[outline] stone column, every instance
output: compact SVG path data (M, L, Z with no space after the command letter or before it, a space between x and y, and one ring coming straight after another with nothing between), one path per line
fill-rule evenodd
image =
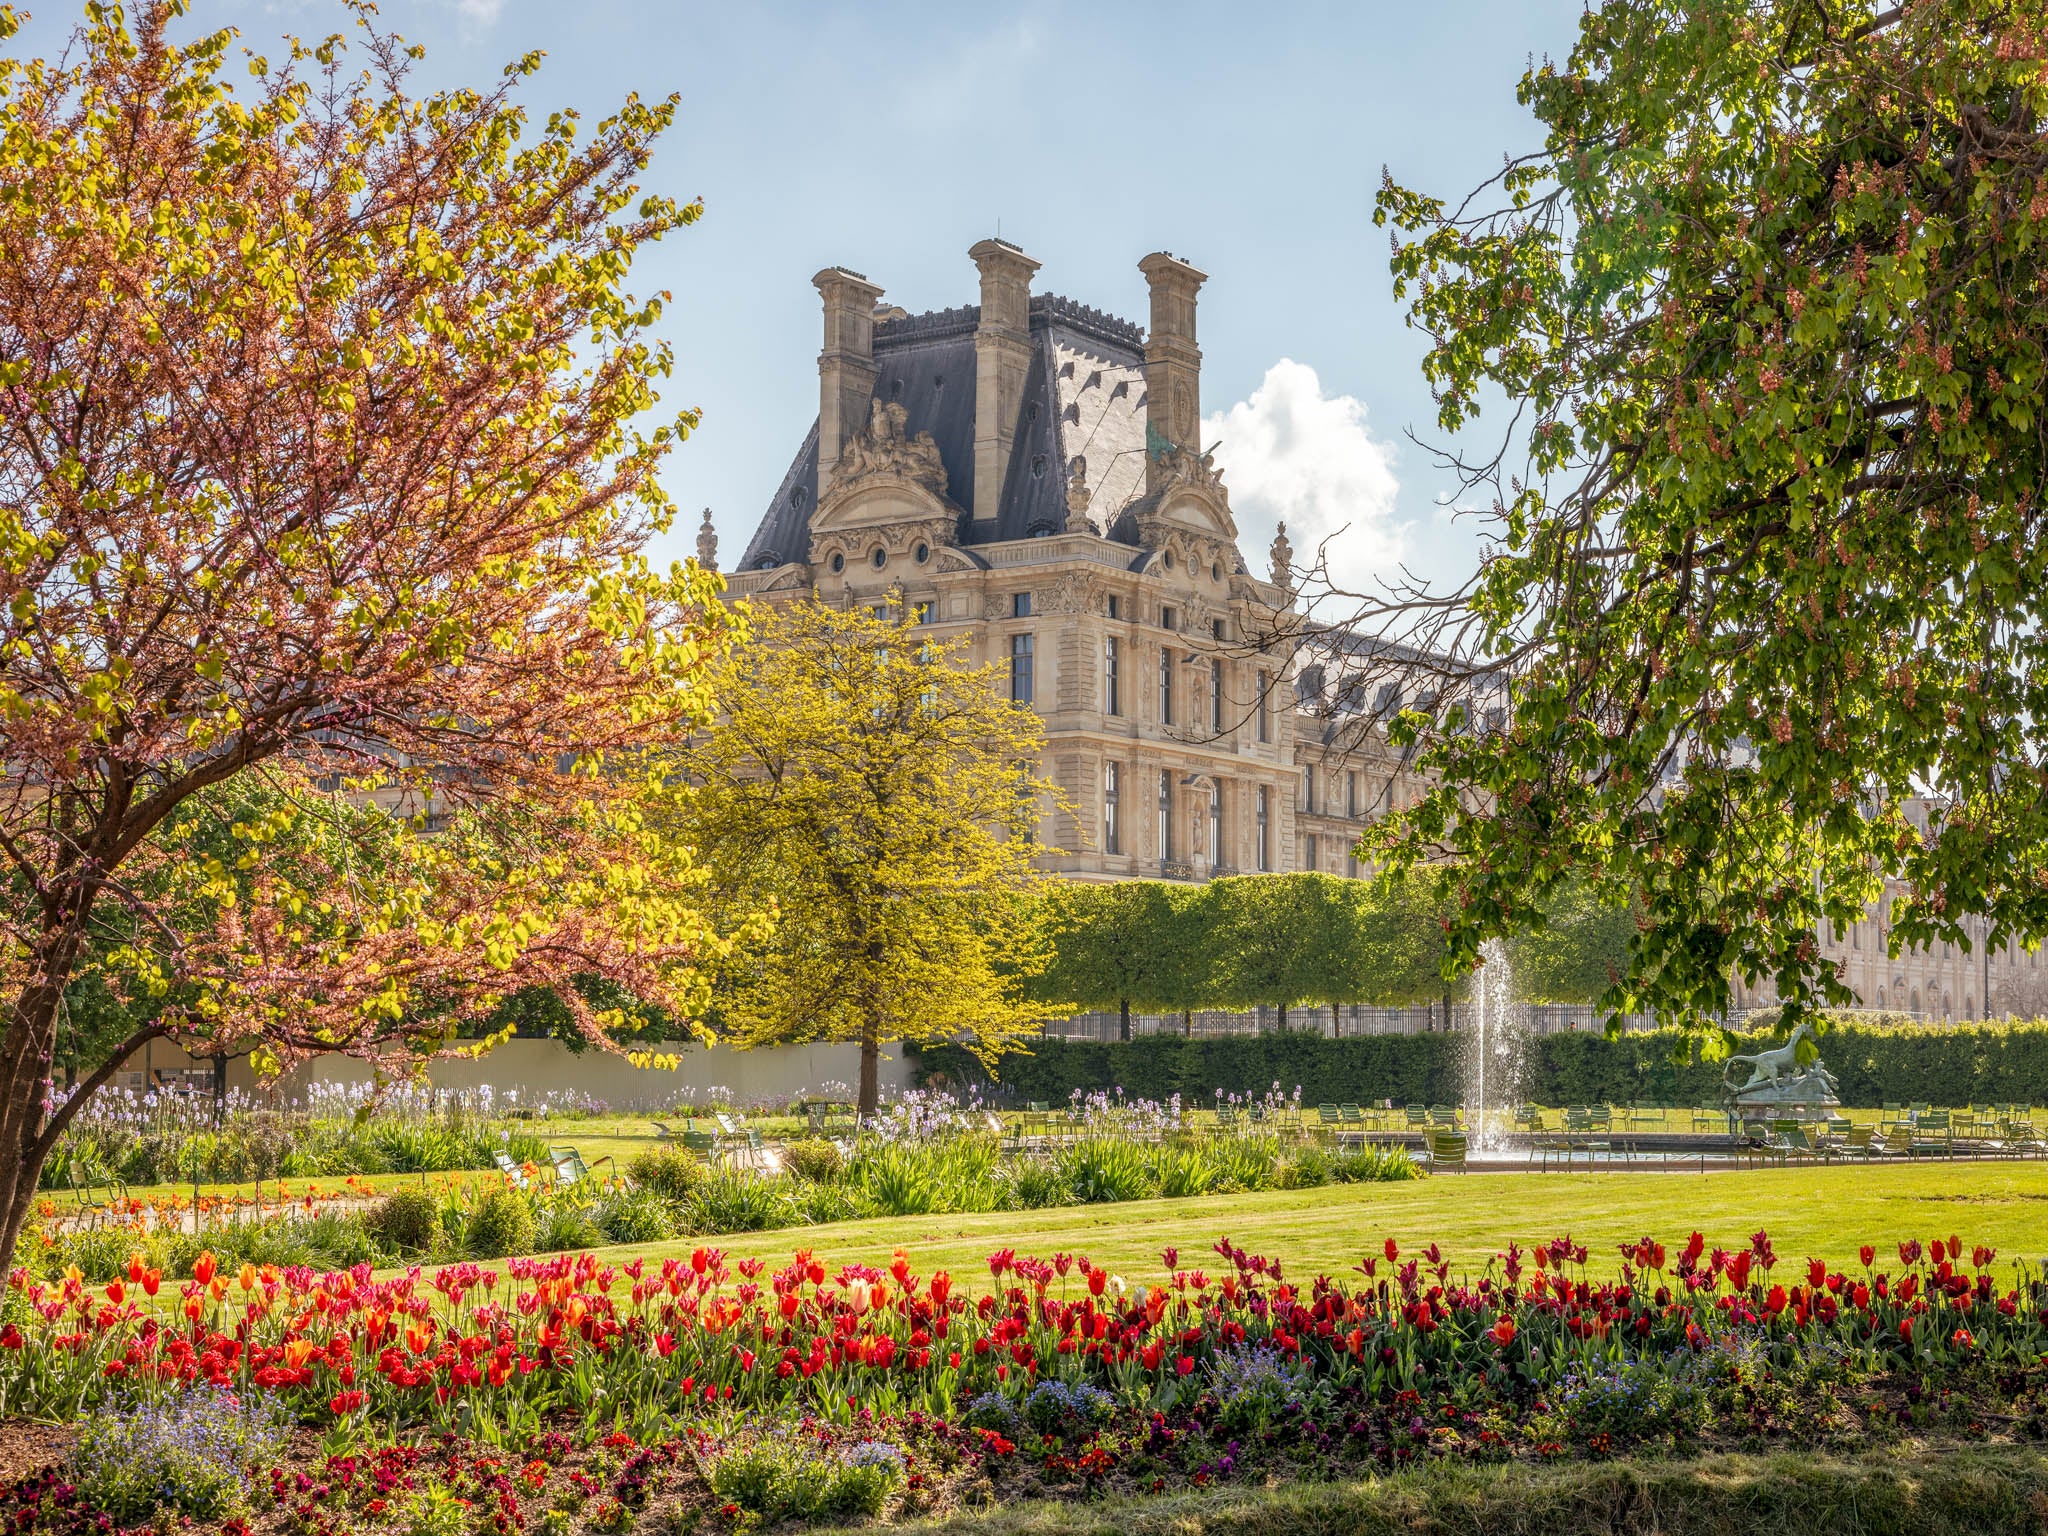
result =
M1200 411L1199 380L1201 353L1196 341L1197 294L1207 275L1169 253L1155 252L1139 262L1150 292L1150 326L1146 346L1147 492L1160 489L1168 477L1164 456L1171 451L1199 452Z

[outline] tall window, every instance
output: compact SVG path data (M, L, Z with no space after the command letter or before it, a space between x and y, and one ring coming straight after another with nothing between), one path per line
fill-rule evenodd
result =
M1111 760L1104 765L1104 852L1114 855L1121 853L1119 817L1120 802L1119 764Z
M1220 659L1212 658L1209 664L1210 679L1211 731L1220 734L1223 729L1224 710L1223 665Z
M1104 657L1104 692L1106 713L1111 716L1121 715L1120 684L1120 639L1115 636L1105 638Z
M1012 618L1023 618L1032 616L1032 598L1030 593L1026 592L1013 593L1012 604Z
M1316 772L1314 764L1307 764L1305 768L1304 788L1305 792L1304 809L1312 814L1317 810L1316 783Z
M1011 636L1011 661L1010 694L1012 701L1021 704L1031 704L1034 698L1034 638L1029 632Z
M1162 861L1170 860L1173 856L1172 821L1172 778L1170 770L1161 770L1158 780L1158 844L1159 856Z
M1169 725L1173 723L1173 660L1170 648L1162 645L1160 653L1159 690L1159 711L1161 723Z
M1222 787L1219 783L1212 786L1209 793L1208 809L1209 823L1209 855L1212 868L1225 863L1222 846Z
M1270 833L1271 796L1269 787L1261 785L1257 793L1256 824L1256 867L1261 872L1267 872L1271 870Z
M1264 744L1270 742L1270 731L1267 699L1270 681L1269 674L1262 669L1256 675L1257 690L1256 709L1256 736L1259 743Z
M1318 870L1318 839L1316 834L1312 832L1304 834L1304 868L1312 872Z
M1347 815L1355 819L1359 813L1358 790L1358 774L1354 771L1346 771L1346 793Z
M1107 617L1113 621L1121 619L1119 595L1111 594L1107 598Z

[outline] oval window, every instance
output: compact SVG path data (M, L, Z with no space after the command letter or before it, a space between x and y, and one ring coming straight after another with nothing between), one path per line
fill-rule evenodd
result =
M835 552L830 558L830 569L835 574L843 573L845 562L843 553Z
M1171 571L1174 567L1174 558L1171 550L1164 552L1162 558L1162 562L1164 569Z
M927 562L930 556L930 550L928 544L920 543L915 547L914 556L916 563L923 564Z
M1220 583L1223 578L1220 563L1212 563L1211 572L1212 580Z
M888 554L885 548L877 546L874 550L871 557L874 568L878 570L882 569L886 566L888 559Z

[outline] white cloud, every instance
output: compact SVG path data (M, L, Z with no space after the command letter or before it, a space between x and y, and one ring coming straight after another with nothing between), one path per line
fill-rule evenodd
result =
M1398 483L1394 470L1396 447L1371 436L1365 403L1349 395L1326 396L1314 367L1284 358L1273 364L1251 396L1204 420L1204 443L1213 443L1251 565L1261 575L1267 574L1264 555L1279 520L1285 520L1298 567L1313 560L1322 545L1331 583L1354 592L1365 592L1393 573L1406 549L1409 524L1394 522Z

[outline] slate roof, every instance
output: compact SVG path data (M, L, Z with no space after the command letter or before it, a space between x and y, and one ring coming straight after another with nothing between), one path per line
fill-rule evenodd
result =
M878 321L873 329L877 378L873 398L900 403L907 413L906 434L930 433L946 470L948 497L962 509L958 536L962 545L1006 541L1060 531L1065 523L1068 467L1077 455L1086 459L1091 521L1104 536L1114 536L1120 513L1143 494L1145 433L1143 331L1136 325L1056 295L1036 295L1028 306L1032 354L995 521L976 525L967 511L974 502L975 331L979 305ZM818 429L814 422L741 558L739 570L766 569L808 557L809 520L817 499Z

